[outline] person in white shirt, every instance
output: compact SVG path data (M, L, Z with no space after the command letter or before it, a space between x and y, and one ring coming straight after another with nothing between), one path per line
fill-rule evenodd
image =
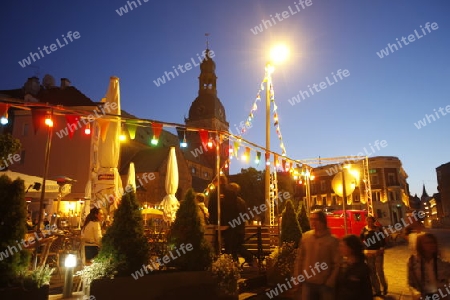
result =
M86 218L81 231L81 236L85 243L85 260L91 260L97 256L101 245L102 234L101 227L101 222L103 219L103 215L102 211L98 208L92 208L90 212Z

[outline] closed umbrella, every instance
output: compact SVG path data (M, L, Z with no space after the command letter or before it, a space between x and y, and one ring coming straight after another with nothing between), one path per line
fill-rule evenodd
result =
M117 208L118 201L120 196L119 189L122 185L118 170L118 166L120 149L120 142L121 120L119 116L121 115L119 78L111 76L106 98L102 100L106 115L95 120L96 124L94 132L95 134L92 139L93 145L93 173L94 173L92 185L93 195L93 202L105 207L110 215L113 209Z
M131 162L129 166L128 177L127 181L127 185L131 185L133 187L133 191L136 191L136 179L135 170L135 166L133 162Z
M179 203L175 195L178 188L179 178L177 162L176 158L175 147L171 147L170 150L167 165L167 171L165 181L165 187L166 195L161 203L163 210L163 216L165 221L170 223L174 221L176 216L176 213L179 207Z

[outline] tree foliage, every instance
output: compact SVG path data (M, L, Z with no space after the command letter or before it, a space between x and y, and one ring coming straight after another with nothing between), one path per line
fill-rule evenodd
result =
M4 134L0 134L0 159L2 160L7 159L8 155L17 153L20 149L21 148L21 144L19 140L12 137L12 135L8 133Z
M303 202L300 208L300 206L299 206L297 214L297 218L301 228L302 232L305 232L310 230L311 229L310 226L309 219L307 215L306 208Z
M26 251L22 250L20 243L25 236L27 230L26 223L27 213L25 197L25 190L23 180L17 179L13 181L5 175L0 176L0 202L1 206L0 213L0 249L2 257L0 261L0 287L15 279L19 272L27 268L30 261L30 256Z
M117 265L117 270L118 274L129 274L141 268L143 264L149 263L149 247L148 242L144 234L143 218L139 209L139 205L134 192L130 193L125 193L117 209L114 213L114 217L112 225L108 228L102 240L102 247L99 255L99 259L103 259L112 257L113 263Z
M285 172L278 172L277 174L277 178L278 194L284 195L287 192L289 195L289 197L281 199L278 200L278 207L276 207L276 212L280 212L284 211L286 203L286 200L291 200L295 208L297 205L297 203L295 203L294 196L294 190L293 185L294 183L290 174Z
M296 214L291 200L287 200L285 204L285 208L282 214L281 234L280 238L282 243L288 243L293 242L296 249L302 235L302 231L298 222Z
M175 259L171 261L170 265L175 267L180 270L189 271L200 271L205 270L210 267L213 259L213 250L210 244L204 237L204 229L201 223L198 210L199 209L195 201L195 193L193 189L189 189L186 193L185 198L180 204L180 206L176 214L176 218L171 227L168 238L170 250L180 249L180 245L184 244L184 246L191 244L193 250L187 251Z
M251 208L255 206L259 206L265 202L264 189L264 171L259 171L251 167L246 169L241 169L240 173L229 176L229 181L237 183L241 188L240 194L242 198L247 202L247 206ZM265 217L261 216L263 218Z

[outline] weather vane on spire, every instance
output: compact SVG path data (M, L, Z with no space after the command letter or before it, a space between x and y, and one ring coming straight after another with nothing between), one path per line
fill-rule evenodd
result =
M209 33L205 33L206 39L206 49L209 49L209 38L208 38L210 34Z

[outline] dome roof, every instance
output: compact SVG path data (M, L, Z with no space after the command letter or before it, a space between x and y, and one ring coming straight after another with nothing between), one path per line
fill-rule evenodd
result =
M191 105L189 112L189 121L207 119L211 118L215 118L225 123L227 122L226 119L225 109L218 97L212 94L202 94L195 99Z

